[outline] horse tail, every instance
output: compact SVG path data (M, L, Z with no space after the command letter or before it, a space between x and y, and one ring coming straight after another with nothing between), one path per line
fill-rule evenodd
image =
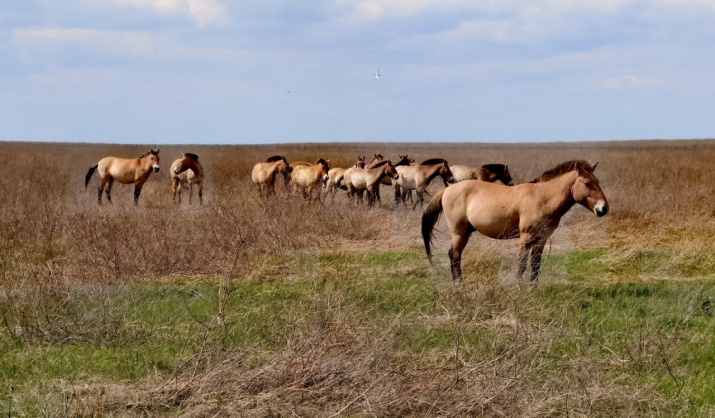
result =
M98 167L98 164L93 165L95 166L90 167L90 168L86 175L85 180L85 188L87 187L90 180L95 171Z
M424 212L422 218L422 228L421 230L427 256L431 264L432 263L430 243L433 235L433 230L443 210L442 199L445 189L443 189L434 195Z

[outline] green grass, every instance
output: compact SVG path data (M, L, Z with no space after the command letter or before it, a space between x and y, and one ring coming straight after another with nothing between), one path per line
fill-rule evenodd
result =
M4 305L0 333L0 399L8 399L10 389L21 404L32 404L28 392L41 381L66 380L77 382L109 381L132 386L154 375L169 377L180 364L206 347L239 354L246 367L260 366L268 356L282 351L305 332L346 322L387 338L394 355L420 355L424 360L454 357L457 347L460 361L471 364L514 358L527 352L531 357L527 379L545 379L584 364L603 364L600 381L630 387L652 387L668 399L685 400L699 409L715 403L715 281L704 279L688 282L664 281L609 283L615 274L627 281L655 271L676 271L694 279L706 277L712 267L707 257L677 260L664 253L646 252L611 265L608 251L593 250L550 255L539 287L487 286L452 287L445 267L429 268L421 252L367 254L347 253L305 254L262 259L261 264L281 268L278 276L271 267L271 280L237 281L222 288L218 280L178 284L136 283L74 293L61 303L34 298L10 313ZM32 334L27 327L33 321L40 328L44 317L32 309L45 303L52 306L57 335ZM225 312L218 323L219 293L224 295Z

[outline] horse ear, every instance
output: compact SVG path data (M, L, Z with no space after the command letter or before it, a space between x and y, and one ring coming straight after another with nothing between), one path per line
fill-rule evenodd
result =
M592 172L595 171L596 168L598 164L598 162L596 162L592 167Z

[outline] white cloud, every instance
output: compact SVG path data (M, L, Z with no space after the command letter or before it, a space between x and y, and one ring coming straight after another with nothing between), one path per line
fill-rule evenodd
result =
M132 56L151 57L162 59L190 59L226 61L243 59L254 54L250 51L228 48L204 47L197 47L182 45L169 37L146 32L134 31L107 31L77 28L48 28L44 29L14 29L13 34L13 42L19 45L30 47L39 47L56 44L82 44L100 48L102 51Z
M196 20L199 27L204 28L213 24L226 24L230 20L225 6L219 3L215 0L100 0L100 1L120 6L125 6L152 10L160 14L179 14L190 15Z
M633 89L648 90L659 89L662 85L662 81L657 79L650 78L644 78L633 75L627 75L620 77L613 77L605 79L601 82L601 86L608 89L629 88Z

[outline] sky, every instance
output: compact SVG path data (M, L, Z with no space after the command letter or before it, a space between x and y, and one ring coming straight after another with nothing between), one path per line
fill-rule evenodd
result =
M166 144L238 144L375 141L520 142L715 138L715 0L258 0L2 0L0 7L0 140Z

